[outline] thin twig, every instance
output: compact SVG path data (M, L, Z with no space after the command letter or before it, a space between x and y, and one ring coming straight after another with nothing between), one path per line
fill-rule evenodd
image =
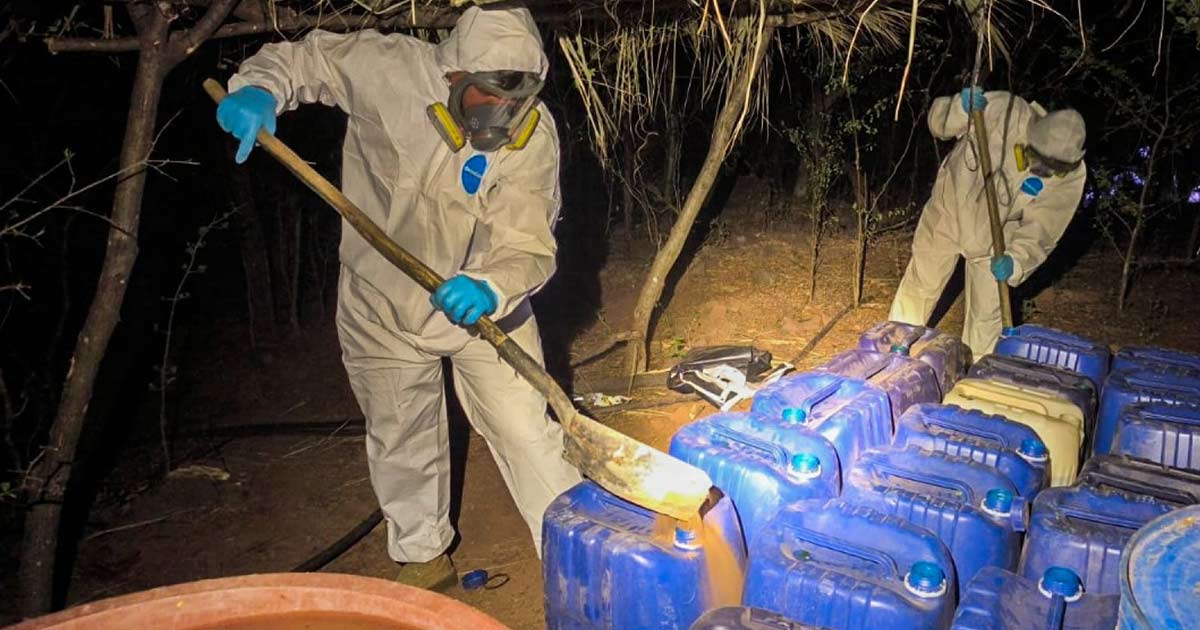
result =
M169 360L175 319L179 303L187 297L183 290L190 276L204 272L204 266L197 266L198 255L205 245L207 237L212 231L223 226L232 215L232 210L215 217L206 225L199 228L197 241L188 245L189 257L172 297L167 300L171 303L169 310L165 333L165 338L159 371L160 413L160 436L164 459L164 471L171 471L171 461L167 427L167 393L169 381L174 380L170 375Z

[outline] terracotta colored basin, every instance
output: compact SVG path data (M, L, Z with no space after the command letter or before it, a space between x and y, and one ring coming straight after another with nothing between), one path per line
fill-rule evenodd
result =
M505 626L481 612L445 596L379 579L339 574L317 573L309 574L264 574L205 580L149 590L90 603L11 626L9 630L98 630L102 629L215 630L507 630Z

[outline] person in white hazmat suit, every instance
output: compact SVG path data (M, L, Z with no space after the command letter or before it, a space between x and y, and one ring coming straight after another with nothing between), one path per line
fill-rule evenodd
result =
M316 30L299 41L264 45L229 81L230 94L218 108L218 123L241 141L236 160L245 161L260 127L274 134L276 115L314 101L341 108L348 116L341 171L343 192L392 238L448 280L431 296L389 263L348 225L342 227L337 325L344 363L367 424L367 450L371 481L386 520L389 556L403 565L398 580L436 590L454 584L457 578L446 551L455 535L449 520L450 468L442 357L451 357L457 394L471 424L485 439L540 552L542 515L553 498L581 480L579 473L563 459L562 428L546 416L546 402L487 343L464 328L491 315L525 351L541 361L543 351L528 299L555 271L556 240L552 231L560 207L558 138L551 115L536 98L549 66L538 31L526 8L490 10L473 7L464 12L447 38L436 46L405 35L363 31L344 35Z
M912 243L912 256L891 307L889 319L912 324L926 325L961 255L965 260L965 317L963 339L976 358L991 352L1002 330L997 280L1015 287L1025 281L1053 250L1078 208L1086 178L1084 155L1085 125L1077 111L1068 109L1049 113L1041 106L1004 91L983 92L978 88L966 88L960 95L935 98L928 115L928 124L935 137L945 140L960 139L941 165L931 196L923 209ZM968 113L973 107L984 112L1006 250L1004 256L993 256L990 222L984 183Z

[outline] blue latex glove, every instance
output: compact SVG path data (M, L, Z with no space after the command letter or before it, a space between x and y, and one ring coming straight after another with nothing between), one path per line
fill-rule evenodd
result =
M1014 269L1013 259L1009 255L1005 255L993 257L991 261L991 270L993 275L998 281L1005 282L1012 276Z
M960 95L963 110L969 113L974 110L983 111L986 107L988 102L981 88L977 86L974 86L963 89Z
M493 314L497 308L497 297L487 283L464 275L458 275L451 278L438 287L431 297L431 301L435 307L445 313L452 322L466 326L474 325L483 316Z
M276 100L271 93L261 88L249 86L239 89L229 94L222 100L217 109L217 120L222 129L230 133L240 141L235 160L239 164L244 163L254 146L256 137L260 128L265 128L268 133L274 135L276 128Z

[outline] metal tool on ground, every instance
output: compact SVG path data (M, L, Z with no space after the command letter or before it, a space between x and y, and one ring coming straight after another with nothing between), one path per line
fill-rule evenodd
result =
M538 362L515 343L489 317L483 317L472 329L494 346L500 356L545 397L564 430L565 458L582 473L609 491L633 503L681 520L694 518L708 498L712 483L706 473L581 414L571 400ZM318 173L285 144L264 130L260 130L256 139L261 146L328 203L386 259L428 291L432 292L444 282L433 270L400 246L375 224L336 187ZM205 90L218 105L227 94L216 80L206 79L203 84Z

